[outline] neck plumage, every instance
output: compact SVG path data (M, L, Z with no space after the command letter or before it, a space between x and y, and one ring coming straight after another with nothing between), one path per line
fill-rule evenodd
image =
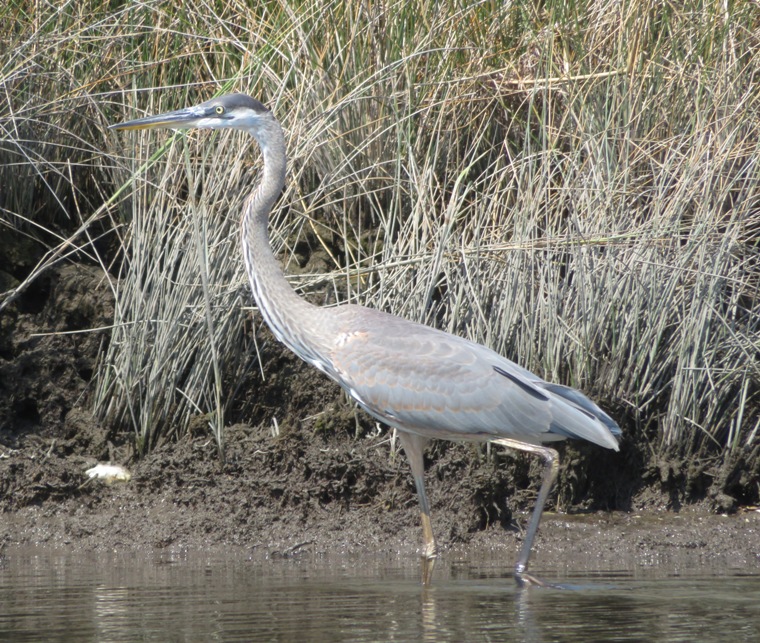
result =
M321 361L318 351L320 346L319 323L324 311L299 297L286 281L281 268L271 249L268 231L269 214L284 186L286 169L285 141L281 126L273 119L258 131L251 132L259 144L264 160L262 176L258 187L245 202L242 219L242 245L244 259L254 297L263 317L275 336L298 356L310 362Z

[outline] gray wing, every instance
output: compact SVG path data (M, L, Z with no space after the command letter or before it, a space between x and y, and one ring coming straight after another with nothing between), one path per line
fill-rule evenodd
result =
M617 425L592 402L576 390L548 383L491 350L462 338L374 310L355 306L334 309L340 330L331 352L328 371L369 413L392 426L428 436L449 439L483 439L505 437L536 443L572 437L585 439L608 448L618 449L614 434L620 434Z

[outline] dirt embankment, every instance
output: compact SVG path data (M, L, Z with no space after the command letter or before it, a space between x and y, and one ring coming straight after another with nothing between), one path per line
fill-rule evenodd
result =
M415 550L420 538L414 485L403 452L393 448L388 431L379 431L344 398L337 387L272 342L265 367L290 374L255 386L268 386L265 405L242 405L253 414L227 430L226 463L220 463L213 442L202 427L176 444L165 444L139 461L131 453L132 434L109 433L91 416L89 398L98 353L108 333L77 333L71 331L108 326L112 318L111 295L97 268L67 265L49 273L0 317L0 544L43 543L91 549L239 546L273 555L288 555L307 547L316 551ZM650 556L652 551L685 548L759 564L758 514L744 510L736 518L719 518L715 511L733 510L759 475L739 462L718 480L707 465L687 467L679 462L651 462L647 443L637 444L628 433L618 454L583 445L565 445L555 507L571 515L547 516L538 543L545 555L560 558L582 538L586 552L596 550L600 558L626 550ZM525 516L535 497L538 466L530 457L468 445L440 442L429 450L427 475L435 530L443 549L481 545L516 550ZM128 466L133 476L128 483L107 485L87 479L85 470L97 463L111 460ZM270 409L278 408L280 435L272 435ZM690 502L690 510L672 514Z

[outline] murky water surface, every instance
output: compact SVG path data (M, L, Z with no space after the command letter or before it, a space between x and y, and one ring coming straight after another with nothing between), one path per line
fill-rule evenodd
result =
M519 591L502 563L484 553L467 560L441 560L432 588L423 590L418 581L417 560L406 557L344 559L315 557L305 554L296 559L255 560L238 553L204 555L78 554L47 550L10 550L0 560L0 640L22 641L430 641L760 641L760 574L757 570L641 567L593 572L571 563L563 570L541 570L545 579L564 583L569 589L531 588Z

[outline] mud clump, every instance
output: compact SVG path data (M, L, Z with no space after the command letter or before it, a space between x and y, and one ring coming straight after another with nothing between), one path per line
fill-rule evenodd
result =
M82 417L66 420L69 413L84 402L100 350L108 340L108 331L92 332L92 328L107 327L113 318L112 296L102 272L97 268L80 265L67 265L42 277L0 316L0 444L17 449L23 436L89 441Z

